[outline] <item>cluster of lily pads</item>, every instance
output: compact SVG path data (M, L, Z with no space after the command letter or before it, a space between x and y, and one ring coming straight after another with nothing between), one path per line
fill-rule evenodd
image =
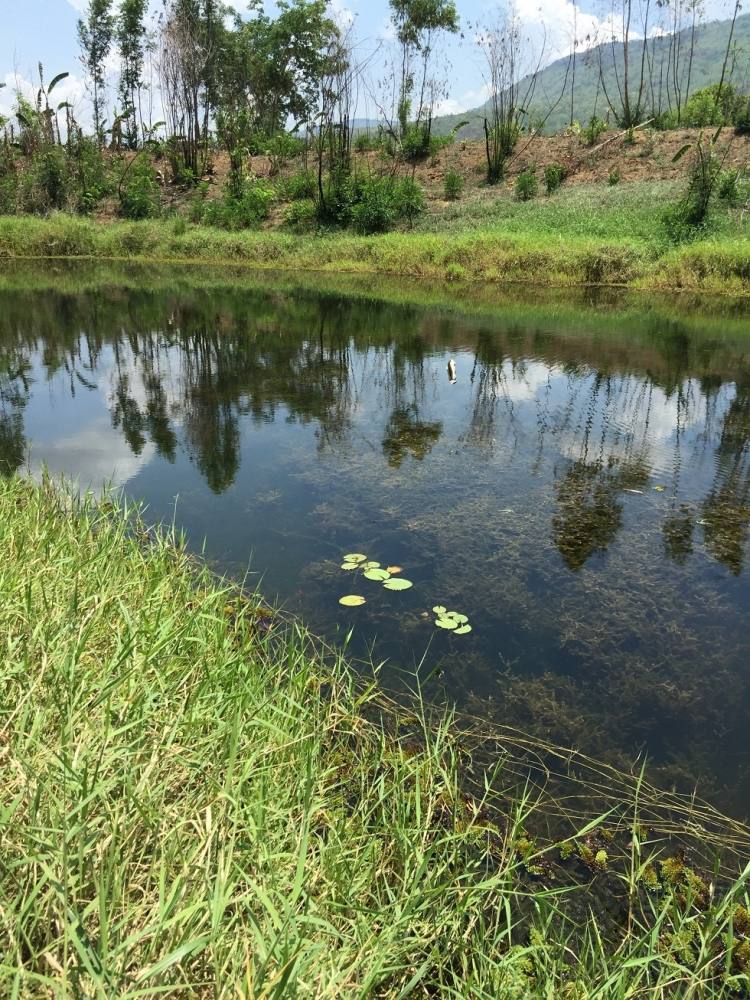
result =
M374 582L381 583L384 588L393 591L401 591L409 589L413 586L413 582L398 575L402 572L401 566L391 565L383 568L378 561L370 560L363 553L350 553L344 555L341 569L347 571L361 571L364 578ZM473 630L466 615L453 611L448 611L444 606L437 606L432 609L437 616L435 623L437 627L452 631L457 635L467 634ZM359 595L350 594L340 598L338 603L346 607L357 607L366 603L366 597Z
M457 635L462 635L471 632L472 628L466 615L455 611L448 611L443 605L437 605L431 609L436 616L435 625L440 628L452 631Z
M413 583L405 578L395 575L402 572L402 567L395 566L382 567L379 562L368 559L366 555L359 553L345 554L341 569L349 571L362 571L363 577L371 581L381 583L385 589L393 591L403 591L412 587ZM366 599L359 595L348 595L339 599L340 604L351 607L358 606L366 603Z

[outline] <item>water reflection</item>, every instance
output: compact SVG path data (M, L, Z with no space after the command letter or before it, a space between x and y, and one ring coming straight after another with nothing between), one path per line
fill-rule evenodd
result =
M356 624L354 648L363 651L376 639L376 655L402 665L441 665L448 695L473 710L625 764L644 748L655 760L661 779L687 787L700 778L724 803L745 810L750 799L745 729L750 722L746 558L750 509L750 381L745 340L697 335L648 315L598 336L560 329L555 316L461 321L429 310L390 307L327 295L284 295L226 288L127 293L114 288L106 294L2 294L0 313L0 469L5 473L42 461L85 480L110 476L147 501L154 517L177 517L194 541L222 566L243 574L250 556L266 587L328 635ZM417 585L399 598L374 591L356 619L344 616L337 603L342 585L338 556L351 549L403 565ZM437 602L469 611L475 629L470 637L437 636L422 613ZM446 376L449 358L457 364L458 380Z

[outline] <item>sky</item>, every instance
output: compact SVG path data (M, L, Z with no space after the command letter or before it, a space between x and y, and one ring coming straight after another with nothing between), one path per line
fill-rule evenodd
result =
M0 114L8 114L16 85L28 95L34 92L38 61L43 63L47 80L66 70L71 75L55 89L57 101L67 100L73 103L80 121L90 118L90 102L79 57L76 24L88 0L0 0L0 81L7 84L0 92ZM475 107L486 99L487 92L473 24L490 22L498 16L498 0L456 0L462 26L461 36L444 41L441 57L447 67L448 92L438 106L437 113L455 113ZM574 20L577 24L576 36L585 47L585 40L607 32L609 21L606 12L611 4L597 0L582 0L576 5L570 0L514 0L519 15L540 48L544 37L544 61L549 62L571 51ZM358 117L376 117L376 80L387 60L392 43L387 0L332 0L332 8L342 23L352 22L360 53L369 58L372 82L362 87L357 110ZM731 0L705 0L706 14L709 19L729 16ZM117 61L114 53L110 60L112 84L116 81ZM232 5L241 12L246 9L246 0L231 0Z

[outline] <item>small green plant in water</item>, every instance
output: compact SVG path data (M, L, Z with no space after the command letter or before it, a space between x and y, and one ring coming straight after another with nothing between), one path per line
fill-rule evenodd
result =
M435 623L436 627L452 632L457 635L462 635L471 632L472 628L466 615L455 611L448 611L443 605L437 605L432 609L436 617Z

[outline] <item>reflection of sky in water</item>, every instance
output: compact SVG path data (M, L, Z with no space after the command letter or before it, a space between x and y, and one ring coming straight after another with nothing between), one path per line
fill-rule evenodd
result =
M473 710L624 762L644 747L658 760L665 779L686 785L700 775L728 802L750 802L750 780L742 735L750 719L745 529L750 515L750 378L734 361L719 379L696 364L650 372L659 348L649 341L647 363L615 333L585 345L585 359L561 336L534 352L519 349L499 322L495 331L442 317L436 334L426 313L411 327L397 311L350 306L329 314L313 300L297 307L262 300L236 314L222 302L219 326L211 301L169 324L179 305L160 313L157 295L147 322L133 322L126 309L87 341L85 301L67 329L60 319L62 347L29 335L5 338L16 351L0 394L4 414L20 422L32 469L74 475L82 486L110 480L146 502L150 518L175 520L218 567L263 582L263 588L331 637L356 626L352 649L405 666L441 666L448 694ZM404 567L415 588L397 596L339 571L340 554L354 550ZM423 613L437 602L469 613L475 630L464 639L437 633ZM351 591L367 594L368 604L356 612L343 612L336 599ZM21 355L27 363L24 391L12 376ZM447 358L456 359L459 381L448 384Z

